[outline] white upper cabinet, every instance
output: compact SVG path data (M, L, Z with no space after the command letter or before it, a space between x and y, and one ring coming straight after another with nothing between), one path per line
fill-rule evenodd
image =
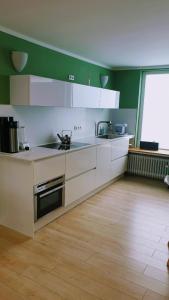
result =
M56 106L61 107L70 106L70 104L69 100L71 96L71 88L70 83L58 80L49 79L47 78L35 77L31 77L30 82L30 94L31 104L33 105L52 106Z
M16 105L23 105L46 106L56 106L65 107L70 106L71 91L71 87L70 83L58 80L51 79L42 77L29 75L16 75L10 77L10 100L11 104Z
M72 84L72 107L97 108L119 108L119 100L120 92L112 90L105 89L94 87L77 84Z
M100 89L95 87L88 86L77 84L72 84L72 105L73 107L90 108L97 108L99 107L100 99Z
M44 106L69 107L94 108L119 108L119 92L105 89L67 82L38 76L28 75L14 75L10 77L10 103L13 105L21 105Z
M120 93L121 92L112 90L104 89L100 89L100 108L119 108L119 99Z

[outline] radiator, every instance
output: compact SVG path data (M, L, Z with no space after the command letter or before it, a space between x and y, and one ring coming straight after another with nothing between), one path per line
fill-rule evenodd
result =
M128 158L127 173L131 174L136 175L144 176L157 179L164 179L165 175L169 174L168 173L169 167L169 158L166 158L149 155L137 154L133 153L129 153Z

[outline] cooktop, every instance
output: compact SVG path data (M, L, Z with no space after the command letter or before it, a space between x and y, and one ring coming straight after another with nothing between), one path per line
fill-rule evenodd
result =
M61 150L68 150L82 147L90 145L91 144L85 143L76 142L69 144L53 143L51 144L41 145L38 147L43 147L52 149Z

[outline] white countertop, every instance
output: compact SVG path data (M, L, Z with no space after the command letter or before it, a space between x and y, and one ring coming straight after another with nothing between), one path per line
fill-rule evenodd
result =
M50 149L43 147L34 147L27 151L23 151L16 153L10 154L12 153L0 153L0 157L3 157L11 159L15 159L27 161L31 162L37 160L46 158L58 155L62 155L66 152L65 151L61 151L54 149Z
M74 148L69 150L59 150L42 147L34 147L27 151L23 151L16 153L10 154L12 153L0 153L0 157L4 158L21 160L27 162L31 162L59 155L63 155L66 153L77 151L82 149L91 147L102 144L111 142L114 140L122 138L130 138L128 139L135 137L132 135L126 135L124 136L120 136L116 138L112 139L110 139L98 138L94 136L90 137L81 138L77 140L73 140L72 143L75 142L87 143L90 145L86 145L78 148Z
M82 138L79 139L74 141L75 142L77 142L88 143L92 145L98 145L111 142L115 140L123 138L127 138L130 139L134 137L134 135L131 135L127 134L125 135L116 137L112 139L100 138L99 138L95 136L88 137Z

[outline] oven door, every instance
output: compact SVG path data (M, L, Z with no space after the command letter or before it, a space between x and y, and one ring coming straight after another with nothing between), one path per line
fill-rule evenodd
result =
M34 202L35 206L35 221L52 211L62 206L63 206L64 192L64 185L62 185L60 186L54 187L50 189L37 193L35 196Z

